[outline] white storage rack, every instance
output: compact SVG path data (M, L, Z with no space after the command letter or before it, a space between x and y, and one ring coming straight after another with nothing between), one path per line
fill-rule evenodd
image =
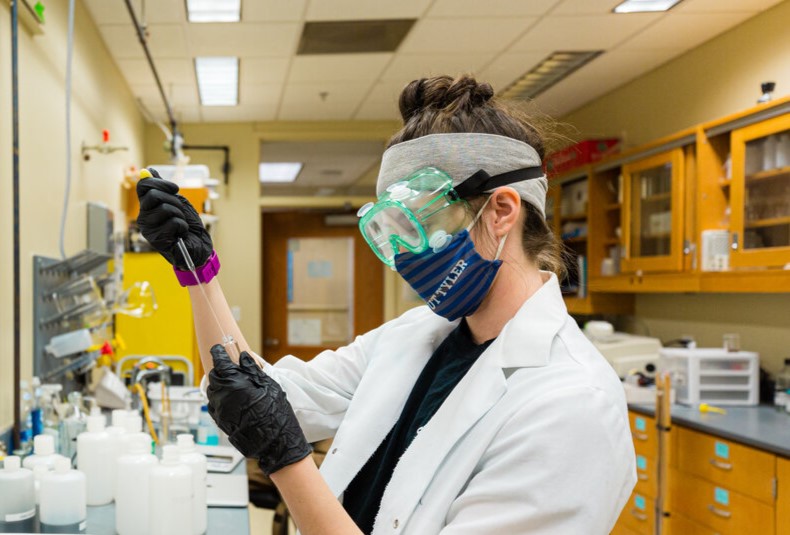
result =
M742 351L729 352L722 348L665 348L660 351L660 370L671 373L672 385L677 390L677 401L682 404L695 405L706 403L717 405L730 405L751 406L759 404L759 357L758 353Z

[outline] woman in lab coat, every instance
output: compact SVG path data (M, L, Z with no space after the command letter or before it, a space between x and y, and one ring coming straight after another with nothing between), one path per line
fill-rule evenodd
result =
M241 453L254 458L277 485L302 533L517 534L604 534L610 532L635 483L634 456L622 387L612 369L580 331L564 306L556 274L563 272L558 245L545 223L546 179L542 171L543 141L526 117L494 99L492 87L465 76L415 80L404 89L399 101L404 124L383 155L377 188L379 200L361 211L361 232L381 260L398 271L427 303L333 351L324 351L309 362L287 356L271 366L252 354L231 315L215 274L220 266L211 241L192 208L173 184L154 177L137 184L142 208L138 222L145 237L174 265L179 280L190 289L202 362L208 374L208 393L212 415ZM176 244L183 237L218 320L200 293ZM319 473L310 456L309 442L334 439ZM243 353L238 358L234 344L219 345L225 333L234 337Z

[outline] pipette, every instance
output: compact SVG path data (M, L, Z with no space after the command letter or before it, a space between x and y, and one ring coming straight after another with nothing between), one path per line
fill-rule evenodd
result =
M234 360L238 361L240 354L240 350L237 341L229 334L225 332L213 307L197 274L195 265L190 255L182 238L178 238L177 245L186 263L189 270L192 274L203 296L208 307L211 312L222 335L222 344L228 354Z

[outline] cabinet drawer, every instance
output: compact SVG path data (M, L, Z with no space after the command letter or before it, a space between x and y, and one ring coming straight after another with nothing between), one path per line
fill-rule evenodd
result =
M672 516L680 514L700 523L722 534L739 534L751 533L763 535L774 535L774 508L766 504L727 488L719 486L699 478L673 469L670 475L670 512Z
M657 499L657 462L652 458L647 457L638 453L636 455L637 481L634 491L653 499Z
M694 521L683 515L674 512L670 517L666 519L665 524L667 528L663 535L717 535L717 532L699 523Z
M618 523L636 533L646 535L652 535L655 531L655 501L637 492L634 492L624 507L619 518Z
M777 491L776 514L776 535L790 535L790 460L782 458L777 458Z
M658 444L656 424L655 418L629 411L629 420L636 453L651 459L657 459Z
M618 521L618 522L610 533L610 535L639 535L639 533L635 531L624 525L622 521Z
M775 456L759 450L684 428L678 428L678 468L682 471L699 476L709 481L770 504L774 503Z

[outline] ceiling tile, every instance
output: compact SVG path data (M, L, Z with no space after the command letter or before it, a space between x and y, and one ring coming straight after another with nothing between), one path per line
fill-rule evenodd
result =
M278 116L282 120L342 120L349 119L363 97L368 92L369 84L329 83L323 84L292 84L286 85ZM328 93L325 99L321 99L320 92Z
M156 0L155 3L151 0L143 0L146 4L146 9L143 18L143 13L140 0L137 0L132 2L136 9L136 13L141 22L150 23L187 23L186 4L185 0ZM101 0L106 3L123 3L119 0L116 2L109 2L106 0Z
M426 16L430 18L491 17L518 17L541 16L558 4L560 0L488 0L484 2L477 0L435 0Z
M245 122L274 120L275 116L275 109L270 107L266 108L261 108L253 106L237 106L233 107L201 107L201 114L204 122Z
M240 84L284 84L290 60L286 58L242 58L240 66Z
M190 107L182 106L177 108L174 112L176 118L179 123L194 123L201 122L202 118L200 106L192 106Z
M226 56L253 57L289 57L294 53L301 29L301 25L297 23L254 23L220 24L207 23L189 25L188 34L190 49L194 56Z
M188 55L183 29L184 25L176 24L148 24L148 45L153 58L172 58L187 57ZM107 46L114 58L119 59L144 57L143 49L131 24L111 24L101 25L99 29Z
M353 118L357 120L374 120L391 119L400 120L401 116L399 111L398 102L399 96L403 88L403 84L397 83L381 83L374 86L365 100Z
M263 22L286 21L301 21L305 8L306 0L242 0L241 16L243 22Z
M624 45L631 50L638 50L665 49L681 51L687 51L699 45L750 17L750 13L729 13L687 14L676 13L661 20L627 41Z
M264 108L270 109L275 113L279 103L283 87L279 84L242 84L240 88L239 98L241 106L257 109Z
M107 24L99 26L99 30L107 47L114 59L139 58L144 58L143 50L139 42L136 34L131 24L127 23L123 24Z
M503 54L498 57L483 70L480 74L479 80L483 80L491 84L496 92L502 91L514 81L523 75L538 63L547 57L553 51L548 50L541 51L510 53Z
M328 54L301 56L297 56L293 58L288 79L289 83L317 82L362 81L372 82L378 76L394 56L390 53L367 53L365 54Z
M498 19L484 18L472 19L427 19L418 21L399 49L400 52L429 54L434 53L463 53L498 52L502 50L534 23L536 19L530 18Z
M781 2L783 0L684 0L674 8L672 13L705 13L728 12L744 12L755 13L769 8Z
M309 2L305 20L311 21L326 20L368 20L410 18L419 18L425 11L432 0L404 0L390 1L378 0L361 2L357 0L321 0Z
M173 84L196 84L193 64L190 59L184 58L182 59L155 59L154 63L161 80L164 85ZM130 85L149 84L156 84L152 74L147 60L141 59L120 59L116 61L118 66Z
M657 50L634 51L629 46L625 46L603 54L596 58L573 74L583 78L600 77L616 80L618 86L622 85L635 78L644 74L673 58L672 52L665 49Z
M626 17L610 14L609 15L577 16L553 16L543 19L526 33L509 51L552 50L608 50L662 17L662 14L630 14Z
M554 86L534 99L534 105L543 113L556 117L564 115L603 95L615 88L618 84L617 80L601 77L584 77L574 74Z
M612 13L613 9L624 0L564 0L552 11L552 15L580 15L607 14Z
M380 78L384 81L396 81L404 85L413 80L419 78L445 74L453 76L463 73L476 73L493 57L493 53L483 54L397 54Z
M90 13L93 20L96 25L109 24L127 24L131 25L131 19L127 8L123 2L109 2L105 0L85 0L86 7Z

